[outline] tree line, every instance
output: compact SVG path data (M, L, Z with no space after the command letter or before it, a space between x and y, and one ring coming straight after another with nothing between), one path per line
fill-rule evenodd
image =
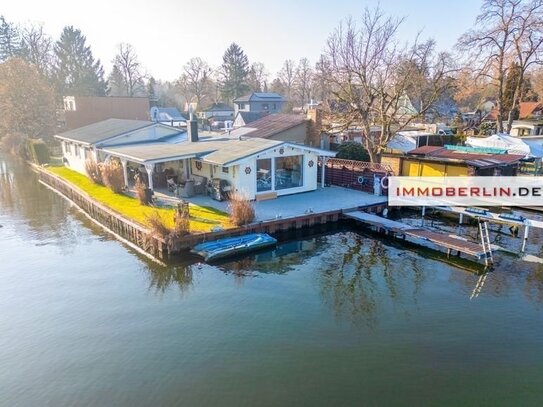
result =
M235 98L252 91L279 92L288 101L286 111L306 105L310 100L321 101L330 131L360 129L364 135L363 144L372 161L376 161L392 136L415 121L440 119L445 111L455 104L473 110L487 99L496 100L497 115L496 131L509 131L513 120L518 117L520 101L539 100L543 97L543 74L541 53L543 42L543 0L483 0L474 28L462 35L454 49L445 52L438 50L433 39L423 39L420 35L408 42L398 37L398 31L405 19L387 15L379 7L365 9L360 17L346 19L331 33L318 60L313 65L306 57L296 61L287 58L278 73L272 76L263 63L250 61L244 50L233 42L224 53L221 66L213 67L200 57L191 58L180 70L180 76L174 81L161 81L147 72L131 44L118 44L111 71L106 77L101 61L95 57L82 32L74 27L66 27L56 42L45 33L42 26L19 27L0 16L0 102L5 108L16 105L15 96L40 91L43 97L35 98L37 103L48 103L61 95L76 95L147 96L158 105L185 107L192 103L201 109L214 102L231 103ZM18 120L0 124L0 138L13 129L30 137L41 136L50 124L44 123L36 129L13 127ZM16 82L17 73L28 76ZM20 88L7 86L12 82Z

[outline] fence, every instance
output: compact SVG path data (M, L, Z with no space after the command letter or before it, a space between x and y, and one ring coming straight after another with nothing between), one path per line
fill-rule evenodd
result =
M370 193L374 193L374 182L376 177L381 179L393 173L392 168L385 164L373 163L358 161L332 158L326 161L325 176L325 184L339 186L362 191ZM322 161L319 161L318 181L321 182L322 166ZM381 192L386 195L386 189Z

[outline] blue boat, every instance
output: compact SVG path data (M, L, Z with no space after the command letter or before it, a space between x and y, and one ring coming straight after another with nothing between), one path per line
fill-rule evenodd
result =
M254 233L238 237L225 238L199 244L194 247L190 252L203 257L207 261L216 260L235 255L243 254L260 249L274 246L277 244L277 240L267 234Z

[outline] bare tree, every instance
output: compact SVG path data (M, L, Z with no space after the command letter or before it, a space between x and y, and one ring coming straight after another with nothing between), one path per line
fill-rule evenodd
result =
M328 39L319 74L330 90L333 98L329 111L331 127L338 132L355 127L363 130L362 142L368 153L372 162L378 162L381 154L394 134L407 126L417 117L423 117L444 92L452 86L449 74L450 59L446 53L436 54L433 41L400 47L397 40L397 31L403 20L387 17L379 7L373 10L365 9L359 25L350 19L340 25ZM406 108L407 94L414 87L420 88L416 114L412 110ZM378 126L379 130L375 131L374 126Z
M468 63L480 75L488 77L496 87L497 128L498 132L510 131L515 109L518 109L525 75L530 66L540 61L540 50L542 42L542 0L484 0L480 13L476 20L477 29L470 30L461 37L458 44L459 50L468 56ZM508 69L515 63L519 64L521 72L515 92L513 107L512 111L507 111L505 101L506 97L505 92Z
M142 71L142 67L138 59L137 53L131 44L120 43L118 47L118 52L113 61L113 63L121 74L124 80L124 85L126 89L126 96L134 96L145 91L144 83L145 75Z
M514 53L516 60L516 65L518 72L516 84L513 96L513 101L512 108L509 112L506 129L509 133L511 130L513 120L518 116L519 110L519 105L525 92L525 86L527 73L533 64L542 64L543 26L543 0L532 0L526 4L522 4L520 12L515 18L515 23L516 29L513 35Z
M192 103L196 102L199 107L203 103L204 99L211 98L212 90L212 84L211 75L212 71L208 64L203 59L196 57L197 58L192 58L183 66L183 72L177 82L178 87L188 103Z
M252 63L249 71L248 80L249 85L254 92L260 92L267 91L267 83L269 75L263 63L259 62Z
M301 58L296 69L294 81L294 93L298 101L302 106L309 101L310 95L310 91L312 86L313 80L313 70L309 61L307 58Z
M46 77L50 75L53 61L53 43L52 38L43 31L43 25L31 25L23 29L21 35L21 48L20 52L22 57L28 62L34 65L39 72Z
M296 70L294 60L288 59L284 61L283 66L281 70L278 74L278 78L281 83L285 93L284 96L286 97L287 101L291 101L293 94L295 78Z

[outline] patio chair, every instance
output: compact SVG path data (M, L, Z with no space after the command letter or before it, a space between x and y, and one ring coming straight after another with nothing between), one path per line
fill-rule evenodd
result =
M169 191L175 193L176 193L178 186L173 179L174 178L168 178L167 181L167 186Z

